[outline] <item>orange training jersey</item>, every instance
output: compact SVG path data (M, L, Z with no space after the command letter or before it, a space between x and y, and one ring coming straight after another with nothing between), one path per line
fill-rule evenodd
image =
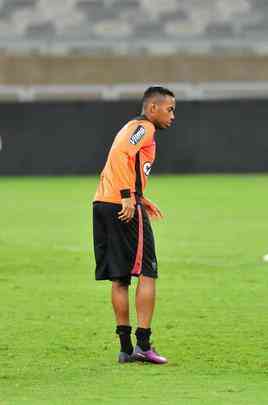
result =
M135 194L141 197L146 186L148 176L155 158L156 146L154 137L155 131L155 126L144 117L141 117L130 121L121 129L115 138L111 148L104 168L100 176L98 187L93 201L98 201L116 203L121 203L121 199L131 197L135 200Z

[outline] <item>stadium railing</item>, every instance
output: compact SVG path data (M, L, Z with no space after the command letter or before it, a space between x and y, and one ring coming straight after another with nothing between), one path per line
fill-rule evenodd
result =
M102 85L41 85L29 86L7 85L0 85L0 101L27 102L57 100L110 100L139 99L150 83L133 84ZM268 98L268 81L246 82L235 82L207 82L195 84L190 82L162 83L160 84L172 89L176 95L177 100L213 100L259 98Z

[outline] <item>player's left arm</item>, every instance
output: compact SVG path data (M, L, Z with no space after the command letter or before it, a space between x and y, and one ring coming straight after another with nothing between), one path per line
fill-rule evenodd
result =
M163 215L162 211L152 202L148 199L146 197L142 196L141 198L141 202L147 212L147 213L151 219L163 219L164 216Z

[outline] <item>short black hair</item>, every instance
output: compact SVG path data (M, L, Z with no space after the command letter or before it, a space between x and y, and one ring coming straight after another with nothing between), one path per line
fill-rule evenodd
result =
M144 103L150 98L155 95L170 96L175 98L175 97L174 93L170 90L164 87L160 86L152 86L148 88L145 91L142 99L142 103Z

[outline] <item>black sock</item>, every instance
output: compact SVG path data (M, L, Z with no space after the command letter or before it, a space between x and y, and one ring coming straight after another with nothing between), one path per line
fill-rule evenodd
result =
M116 334L120 335L119 336L121 347L121 351L126 353L130 355L133 351L133 346L131 340L131 330L132 330L131 326L125 325L118 325L116 329Z
M151 345L150 344L150 340L151 330L149 327L148 329L142 328L137 328L135 334L137 338L137 345L144 351L146 351L150 349Z

